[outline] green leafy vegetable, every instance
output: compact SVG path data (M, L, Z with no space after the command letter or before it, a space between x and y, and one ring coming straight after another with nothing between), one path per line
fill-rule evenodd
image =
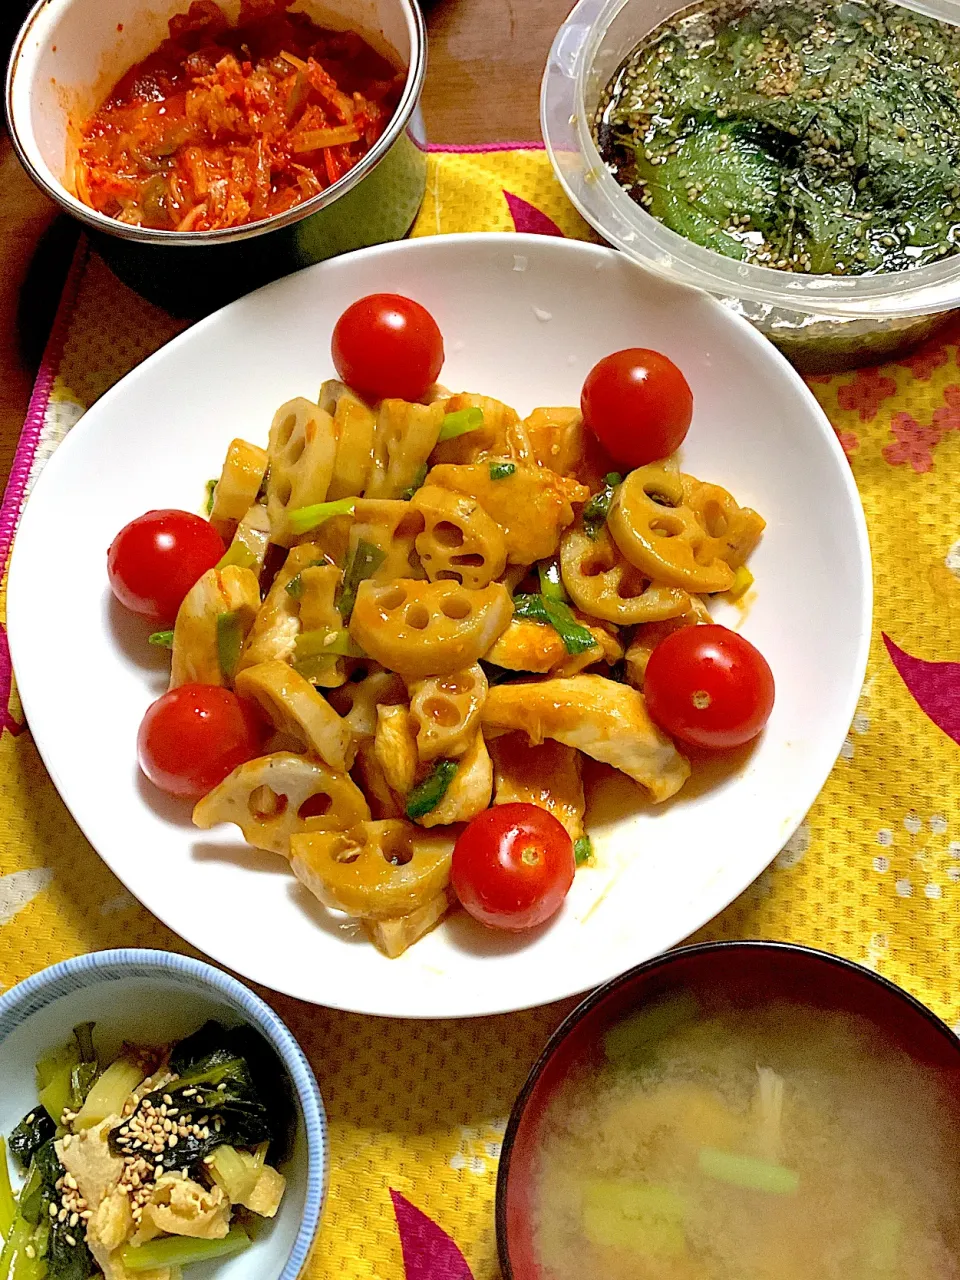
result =
M250 1247L252 1241L242 1227L234 1225L223 1239L197 1239L173 1236L152 1241L140 1246L129 1246L123 1249L120 1256L123 1265L128 1271L136 1274L145 1271L187 1266L194 1263L218 1260L241 1252Z
M560 601L546 598L542 593L517 595L513 598L515 617L544 623L552 626L561 637L568 654L577 655L596 647L597 643L589 629L576 621L568 605Z
M17 1206L12 1187L7 1159L6 1143L0 1134L0 1237L6 1239L17 1215ZM14 1133L18 1133L22 1125Z
M445 415L438 436L438 444L478 429L484 424L484 415L482 409L474 406Z
M541 561L538 566L538 573L541 593L544 598L562 603L567 603L569 598L563 584L559 565L556 560Z
M47 1274L45 1264L35 1255L32 1259L26 1251L29 1247L36 1254L34 1242L34 1229L22 1218L17 1218L4 1240L4 1245L0 1255L0 1279L5 1280L39 1280Z
M435 809L443 799L458 769L458 764L455 760L444 759L437 762L431 773L408 794L405 813L411 820L422 817Z
M496 462L489 465L489 473L491 481L498 481L512 476L516 471L516 465L511 462Z
M302 572L295 575L285 586L285 591L294 599L299 601L302 597L304 588ZM319 559L304 567L312 567L321 566L327 563L325 560Z
M87 1280L99 1271L86 1243L83 1230L69 1225L69 1220L60 1221L58 1217L51 1217L48 1210L52 1204L60 1209L61 1202L57 1182L65 1176L65 1171L56 1153L52 1139L37 1152L33 1166L39 1177L39 1199L42 1206L39 1219L43 1229L48 1231L45 1254L48 1280ZM4 1274L0 1268L0 1277Z
M236 672L238 666L244 638L242 626L239 615L235 610L217 615L216 626L217 654L220 667L225 677L232 679Z
M10 1135L10 1151L22 1169L26 1170L40 1147L55 1135L56 1125L44 1107L37 1105L17 1126Z
M617 473L608 473L604 479L604 487L587 502L583 509L583 522L585 531L591 539L596 539L606 522L613 499L616 486L622 483L622 477Z
M93 1022L78 1025L74 1029L72 1041L37 1063L37 1072L40 1102L54 1121L59 1124L63 1111L68 1108L76 1112L80 1109L98 1072L98 1065L92 1038Z
M386 560L385 552L380 548L362 539L358 543L345 569L343 580L337 600L337 606L344 623L348 622L355 603L357 590L362 581L371 577Z
M297 662L302 662L310 658L340 656L357 658L367 656L352 639L345 628L337 629L319 629L303 632L295 640L295 657Z
M148 643L153 646L168 649L172 649L174 641L174 631L172 630L162 630L152 633L148 638Z
M650 1059L658 1041L685 1024L696 1020L700 1012L699 1003L692 993L682 992L658 999L612 1027L604 1036L604 1050L607 1060L616 1067L629 1068L640 1066Z
M94 1127L112 1115L120 1114L127 1098L144 1079L147 1073L139 1059L133 1056L120 1056L103 1071L91 1088L83 1105L72 1124L75 1131Z
M215 490L218 483L218 479L211 479L206 482L205 491L206 495L205 500L205 510L208 517L212 514L215 497Z
M418 469L410 486L401 492L400 496L401 500L410 500L421 486L422 487L426 479L428 468L425 462Z
M357 499L353 497L346 497L336 501L320 503L296 509L287 513L287 522L291 531L298 535L307 533L335 516L353 514Z
M575 865L580 866L592 861L593 857L593 849L592 842L589 836L585 835L576 840L574 844Z
M698 1152L698 1165L701 1172L706 1176L733 1186L775 1194L793 1194L798 1189L800 1180L799 1174L792 1170L751 1156L705 1147Z

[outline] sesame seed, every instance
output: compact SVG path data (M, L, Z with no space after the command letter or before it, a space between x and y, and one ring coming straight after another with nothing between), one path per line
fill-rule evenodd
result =
M49 1216L54 1219L56 1219L58 1214L58 1209L56 1204L52 1203L49 1206Z
M27 1244L24 1250L25 1254L30 1260L34 1260L36 1257L36 1248L31 1244Z
M34 1123L36 1117L35 1112L31 1112L27 1117L25 1123L29 1125L30 1124Z
M72 1227L76 1227L79 1221L79 1214L75 1211L70 1215L69 1220L69 1225Z
M76 1239L70 1234L66 1234L65 1239L68 1245L72 1247L76 1247L77 1243Z

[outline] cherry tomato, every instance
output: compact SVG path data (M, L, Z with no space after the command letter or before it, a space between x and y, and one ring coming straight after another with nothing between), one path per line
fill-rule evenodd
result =
M768 720L774 704L775 686L771 669L762 654L747 639L719 624L685 627L667 636L652 652L644 677L644 693L650 715L666 732L692 746L713 749L733 748L747 742L759 733Z
M170 795L195 801L208 793L239 765L261 753L263 723L253 706L225 688L200 684L185 684L164 694L147 709L138 733L138 757L141 769L153 784Z
M223 541L209 522L188 512L168 509L149 511L126 525L114 539L108 551L108 574L111 587L118 601L131 611L159 624L172 624L184 597L202 575L217 564L225 550Z
M562 824L549 812L529 803L512 803L490 808L474 818L456 841L452 864L452 884L464 908L484 925L517 932L543 923L559 909L575 877L575 859L572 840Z
M581 407L584 420L613 458L627 471L664 458L676 451L684 440L692 420L693 396L685 377L670 359L658 352L642 348L633 348L614 353L600 360L588 375L582 388Z
M358 300L342 314L335 327L332 340L332 358L341 380L371 401L392 397L414 402L422 399L437 379L444 361L443 339L436 322L427 310L415 301L396 294L373 294Z

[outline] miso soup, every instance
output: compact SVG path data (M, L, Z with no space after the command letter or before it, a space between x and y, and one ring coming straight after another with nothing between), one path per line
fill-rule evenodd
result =
M753 1010L700 1011L693 997L670 997L616 1024L605 1036L603 1062L577 1072L552 1100L542 1121L530 1203L534 1250L543 1280L960 1280L960 1154L956 1099L947 1097L936 1075L883 1042L874 1023L846 1014L827 1013L783 1001Z

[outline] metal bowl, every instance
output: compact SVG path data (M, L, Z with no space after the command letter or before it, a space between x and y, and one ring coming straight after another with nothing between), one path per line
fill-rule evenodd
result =
M943 1082L945 1098L960 1099L960 1040L928 1008L891 982L848 960L795 944L751 941L700 944L672 951L635 968L597 989L564 1020L547 1044L514 1105L506 1131L500 1161L496 1194L496 1226L500 1263L505 1280L548 1280L537 1260L532 1225L534 1206L531 1194L543 1120L571 1075L600 1067L604 1032L651 1001L691 991L709 1007L714 998L745 1010L783 999L824 1011L856 1014L873 1025L877 1040L935 1072ZM956 1131L960 1125L960 1105L956 1113L943 1117Z
M323 193L282 214L246 226L206 232L159 231L125 225L88 207L77 198L73 183L77 130L123 73L155 49L166 35L168 18L188 8L186 0L38 0L16 39L7 74L6 105L12 141L29 175L61 208L86 226L98 250L120 278L152 301L179 315L203 314L281 275L344 252L404 237L417 215L426 187L426 158L419 102L426 70L426 33L422 14L416 0L302 0L298 6L324 26L355 30L393 61L409 67L398 109L382 137L357 165ZM219 0L229 19L236 20L240 0Z

